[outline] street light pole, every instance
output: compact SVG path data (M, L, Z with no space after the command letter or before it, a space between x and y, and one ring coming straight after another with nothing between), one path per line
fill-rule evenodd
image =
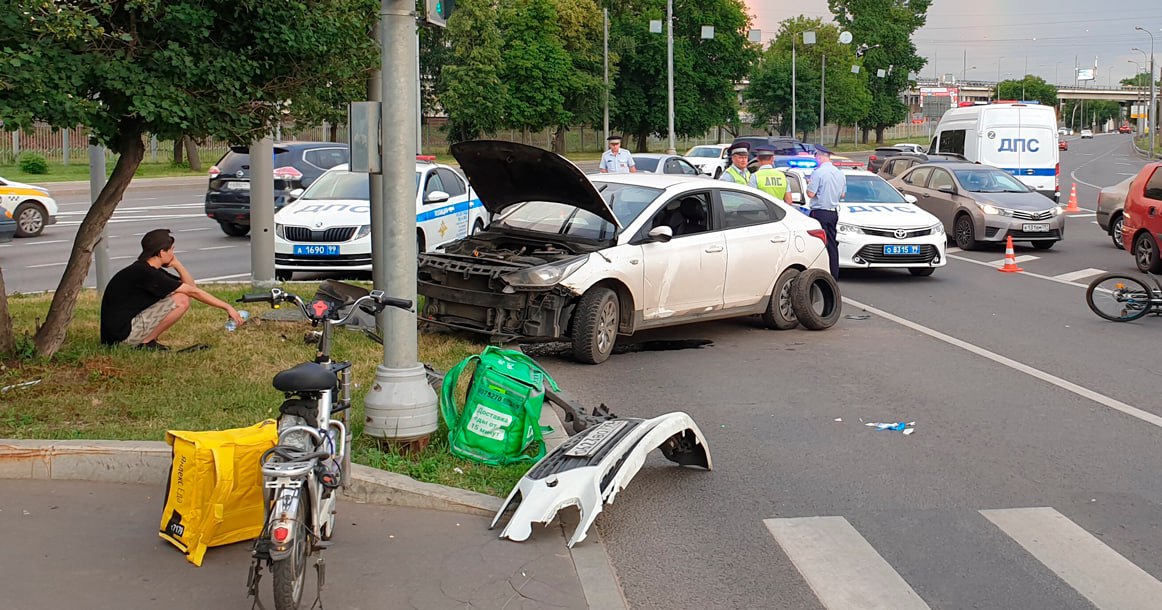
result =
M676 147L674 129L674 91L673 68L673 0L667 0L667 56L668 74L667 78L668 84L668 125L669 143L667 151L668 154L676 154Z
M603 9L603 31L604 35L603 42L604 86L604 113L603 120L604 138L609 138L609 79L608 44L609 32L608 9Z
M1137 25L1134 29L1146 33L1150 38L1151 42L1149 68L1150 99L1147 117L1147 124L1149 131L1149 151L1150 159L1154 160L1155 144L1157 129L1155 77L1154 54L1154 41L1152 33Z
M999 87L1001 80L1001 61L1004 57L999 55L997 62L997 77L994 95L994 101L998 100L1000 99L999 92Z
M792 130L791 134L792 138L796 137L797 131L796 118L796 40L799 34L792 34L792 81L791 85L792 101Z

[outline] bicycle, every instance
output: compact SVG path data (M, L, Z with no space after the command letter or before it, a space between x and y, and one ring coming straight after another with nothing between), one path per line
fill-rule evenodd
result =
M1127 322L1136 320L1148 314L1162 315L1162 284L1155 278L1146 277L1155 285L1150 286L1141 278L1119 273L1108 273L1095 278L1090 284L1086 293L1087 304L1094 313L1108 320L1119 322Z
M321 605L321 593L325 580L325 567L322 551L330 546L336 518L337 488L347 485L343 475L350 470L350 434L346 425L345 413L351 406L351 361L331 361L332 328L347 322L358 308L374 315L388 306L411 310L412 301L387 296L383 291L375 290L353 302L345 315L340 316L340 309L347 305L325 300L315 300L308 305L296 295L274 287L268 294L248 294L237 300L244 303L267 302L275 309L285 302L296 304L314 327L323 326L313 334L318 348L315 359L280 372L273 377L273 385L286 396L280 408L277 444L263 454L260 460L266 510L264 529L255 541L247 584L248 596L254 596L254 607L263 608L257 593L264 564L272 573L275 610L297 610L302 600L307 564L316 552L317 592L315 603Z

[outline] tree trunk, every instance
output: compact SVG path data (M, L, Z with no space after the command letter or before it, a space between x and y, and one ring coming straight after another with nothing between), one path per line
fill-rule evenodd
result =
M861 127L861 142L864 144L868 144L869 136L869 129L865 127Z
M2 267L0 267L0 358L12 356L15 350L15 339L13 323L9 313L7 295L2 272Z
M643 133L636 134L636 141L634 153L648 153L648 133Z
M112 174L96 200L90 207L78 229L64 273L55 292L46 318L42 326L37 330L34 340L38 356L47 358L56 353L64 342L68 328L72 321L78 296L91 266L93 251L106 225L143 159L145 149L140 130L134 128L131 132L120 135L117 149L120 153Z
M554 134L552 145L552 152L562 155L566 155L566 135L567 131L565 126L558 126Z
M203 171L202 170L199 153L196 142L189 136L183 136L182 140L183 140L187 158L189 161L189 166L192 171L197 172Z
M183 153L184 151L183 147L184 135L173 141L173 165L181 165L183 162Z
M841 127L839 124L836 124L836 129L834 141L833 146L837 147L840 141Z
M328 142L338 142L337 137L338 131L338 127L336 123L331 123L329 126Z
M876 145L881 147L884 143L884 133L887 126L880 125L875 128L876 134Z

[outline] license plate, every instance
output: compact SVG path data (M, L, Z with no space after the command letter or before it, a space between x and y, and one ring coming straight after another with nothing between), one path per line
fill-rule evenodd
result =
M293 255L317 256L332 257L340 255L340 246L336 245L293 245Z
M1046 223L1026 223L1022 225L1022 232L1050 232L1050 225Z
M921 249L919 245L883 245L883 253L886 255L914 255L921 254Z
M226 182L221 186L225 190L250 190L250 182L245 182L233 181L231 182Z

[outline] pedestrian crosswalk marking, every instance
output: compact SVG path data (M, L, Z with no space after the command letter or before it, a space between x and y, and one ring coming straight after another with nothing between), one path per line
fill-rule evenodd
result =
M1053 276L1057 279L1070 282L1073 282L1080 279L1098 275L1105 273L1104 270L1092 268L1088 268L1055 276Z
M777 519L765 519L764 524L806 580L822 604L829 610L929 610L928 606L890 565L842 516Z
M978 511L1099 609L1138 610L1155 610L1162 604L1162 583L1051 507L987 510Z

